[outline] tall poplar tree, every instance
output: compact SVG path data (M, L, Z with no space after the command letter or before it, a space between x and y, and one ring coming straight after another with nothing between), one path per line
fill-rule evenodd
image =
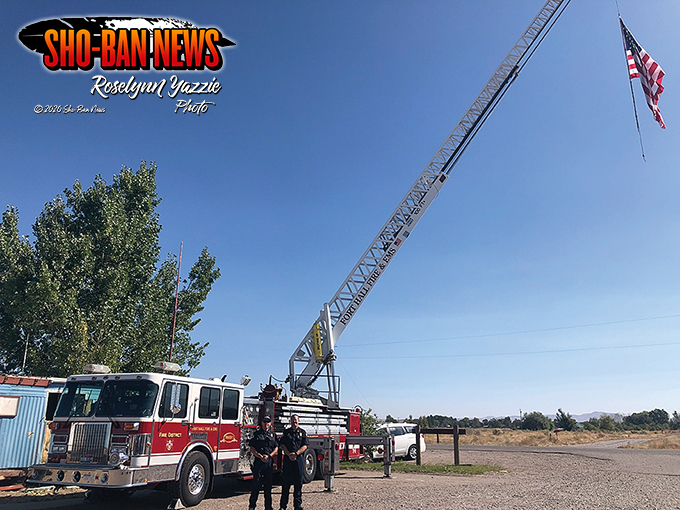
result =
M156 361L168 358L175 301L177 261L172 254L160 263L158 237L161 228L155 208L161 202L156 193L155 164L142 162L137 172L124 167L109 186L99 175L85 191L79 182L47 204L33 225L34 243L18 232L18 209L9 206L3 214L0 226L0 372L19 372L39 376L64 376L80 372L86 363L103 363L120 372L148 371ZM214 259L205 247L182 284L179 297L173 358L187 372L198 365L208 344L192 342L190 333L201 319L196 318L213 284L221 276Z

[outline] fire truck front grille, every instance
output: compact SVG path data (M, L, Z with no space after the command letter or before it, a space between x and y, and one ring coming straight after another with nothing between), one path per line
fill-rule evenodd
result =
M72 425L71 435L71 439L69 447L68 462L73 463L106 464L108 460L108 446L110 434L111 423L77 423Z

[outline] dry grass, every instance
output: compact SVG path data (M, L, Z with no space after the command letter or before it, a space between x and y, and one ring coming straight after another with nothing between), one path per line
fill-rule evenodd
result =
M460 444L465 445L529 446L547 446L587 444L610 440L633 439L651 439L643 444L634 446L636 448L680 448L680 436L672 434L668 431L613 432L593 432L580 430L572 432L527 431L503 429L467 429L467 434L460 437ZM440 443L449 444L453 443L453 437L449 435L440 435ZM427 444L437 443L436 435L428 434L424 436ZM660 446L650 446L656 444Z
M680 435L674 434L676 435L668 435L665 437L663 437L652 439L641 444L637 444L622 446L622 448L649 449L680 449Z

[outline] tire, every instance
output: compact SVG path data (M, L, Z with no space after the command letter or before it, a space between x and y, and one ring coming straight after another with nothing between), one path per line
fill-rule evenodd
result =
M303 454L303 483L307 484L314 480L316 475L317 469L317 465L316 454L315 450L308 448Z
M207 493L210 483L210 478L211 474L208 460L204 454L195 450L187 456L182 466L179 480L175 482L171 485L171 492L175 497L179 498L182 504L187 507L198 505L204 498Z
M406 460L416 460L417 456L417 449L415 444L409 447L408 450L406 457L405 456Z
M315 479L318 480L322 480L324 479L323 470L323 461L318 460L318 452L315 452L316 461L316 470Z

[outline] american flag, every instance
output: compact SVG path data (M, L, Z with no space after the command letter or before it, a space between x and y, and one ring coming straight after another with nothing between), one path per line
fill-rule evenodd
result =
M630 79L639 78L646 98L647 103L653 114L655 119L661 127L665 129L665 125L657 104L661 93L663 92L664 88L661 84L664 72L661 68L645 51L637 42L620 18L621 28L624 40L629 70L629 75Z

